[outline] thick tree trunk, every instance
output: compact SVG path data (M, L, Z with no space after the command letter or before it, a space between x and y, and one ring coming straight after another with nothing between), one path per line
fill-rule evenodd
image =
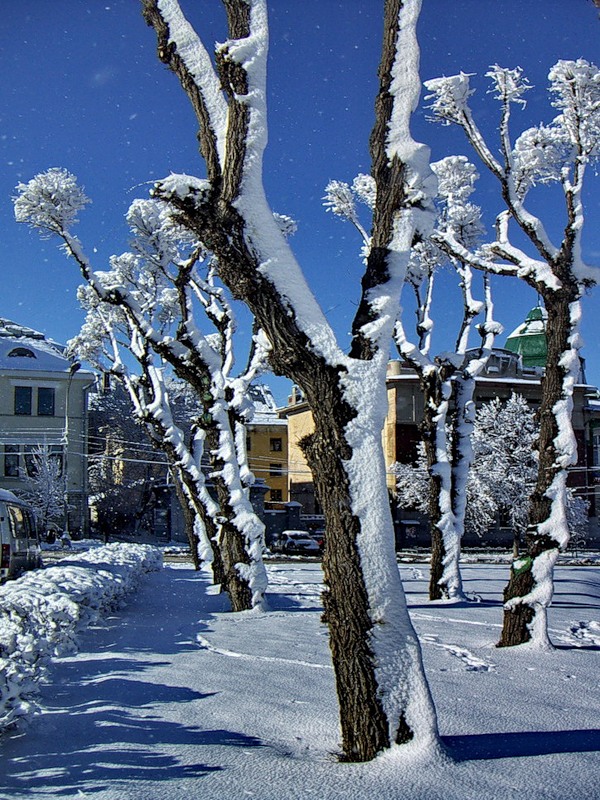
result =
M317 491L322 502L327 534L323 561L324 585L324 618L329 628L331 649L340 709L340 718L345 761L368 761L390 745L390 725L381 701L381 691L376 670L376 661L371 644L374 625L369 613L369 603L363 563L357 540L361 529L361 522L352 512L354 501L345 464L353 455L345 437L344 428L354 414L341 398L328 406L325 402L312 404L315 427L314 433L304 439L302 446L313 474ZM396 720L392 735L398 744L411 739L414 734L403 715Z
M243 100L249 90L248 74L239 59L220 49L217 62L220 82L227 95L227 142L222 175L215 160L208 162L212 196L181 195L163 184L157 188L157 195L172 203L182 224L194 231L219 261L219 276L235 297L246 303L271 344L270 361L272 370L293 380L305 393L315 421L315 432L303 444L325 512L327 539L324 561L325 613L329 625L345 758L354 761L367 761L395 741L401 743L417 736L426 747L437 735L435 715L423 673L418 642L407 614L393 548L393 531L386 487L381 440L385 399L385 361L379 346L367 336L361 325L373 318L369 308L371 292L390 280L389 247L404 194L403 164L386 149L393 103L390 91L402 3L386 1L385 62L380 70L383 87L378 100L379 123L372 143L379 149L377 171L379 187L372 246L361 301L350 363L339 348L324 318L304 288L295 263L283 244L264 197L258 169L262 155L263 105ZM179 75L184 88L199 110L201 144L214 155L213 130L206 123L207 106L170 41L169 31L154 0L144 0L146 18L159 35L159 57ZM239 0L227 0L231 39L249 36L249 6ZM300 281L290 295L271 269L275 264L278 276L290 267L291 284ZM264 56L258 54L252 63L253 94L265 92L255 62ZM365 465L373 463L376 476L361 481L356 473L366 474ZM368 430L365 440L352 424L359 418ZM365 391L378 409L372 412L365 410ZM251 145L250 160L246 165L246 144ZM348 428L355 435L350 446ZM405 252L411 246L401 241Z
M505 608L502 632L498 647L512 646L529 642L534 636L534 627L538 626L537 639L544 644L549 645L545 628L546 608L551 598L552 568L558 556L561 541L568 541L565 518L555 511L555 504L564 504L564 489L554 483L566 472L565 460L570 457L565 440L567 432L572 435L572 429L565 431L565 425L570 425L570 407L559 422L560 406L562 401L570 402L572 394L572 377L565 363L565 355L573 354L571 304L579 299L577 285L565 281L566 287L558 292L545 291L544 298L548 316L546 333L548 349L546 370L542 382L542 393L539 414L540 429L539 438L539 467L536 485L530 501L529 522L525 540L525 554L512 564L509 582L504 591ZM540 580L550 583L540 592Z

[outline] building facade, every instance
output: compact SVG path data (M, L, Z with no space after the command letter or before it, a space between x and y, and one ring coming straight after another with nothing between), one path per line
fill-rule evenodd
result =
M36 468L34 457L42 451L59 463L61 475L66 476L62 525L68 532L86 534L88 529L87 498L87 394L94 381L93 374L84 370L65 356L63 347L47 339L43 334L5 319L0 319L0 487L19 493L25 489Z
M533 309L522 327L511 334L510 348L494 349L483 374L476 380L475 403L479 406L495 398L508 399L513 392L522 395L533 409L539 407L544 370L540 363L546 352L545 336L540 336L545 319L543 309ZM385 463L388 468L395 462L414 463L421 438L420 427L423 417L423 395L418 376L410 366L399 361L389 361L386 385L388 409L382 436ZM574 388L572 421L578 448L578 463L570 470L569 485L590 504L590 538L598 539L598 514L600 510L600 396L597 388L586 384L582 366L580 381ZM307 517L322 513L310 471L299 445L301 438L313 430L312 415L299 390L293 388L287 407L280 412L288 420L289 454L289 497L302 505L302 514ZM413 513L398 514L397 522L399 530L420 524ZM395 487L395 476L388 470L387 482L391 493ZM526 341L519 341L519 332Z
M278 414L276 403L268 386L264 385L252 385L248 390L255 409L252 421L246 424L246 443L249 466L257 482L261 482L267 487L264 499L265 511L280 511L289 500L288 487L288 440L287 421Z

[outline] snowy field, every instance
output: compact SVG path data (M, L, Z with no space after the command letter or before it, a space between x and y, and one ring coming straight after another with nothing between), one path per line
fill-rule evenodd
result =
M79 636L79 653L54 660L41 693L42 713L0 740L3 767L0 782L0 798L95 798L99 800L226 800L249 797L259 800L351 799L370 800L491 800L508 798L590 800L600 795L599 657L600 653L600 567L558 567L555 602L550 611L550 632L557 649L552 653L494 648L501 622L500 594L508 573L505 565L475 564L464 566L465 590L480 600L468 605L431 604L427 600L427 567L418 563L401 566L412 617L421 638L426 669L436 703L446 755L417 754L404 747L364 766L338 763L339 748L337 711L325 628L320 621L320 566L312 562L270 564L270 613L226 614L224 598L214 594L205 576L180 563L145 575L125 606L106 614Z

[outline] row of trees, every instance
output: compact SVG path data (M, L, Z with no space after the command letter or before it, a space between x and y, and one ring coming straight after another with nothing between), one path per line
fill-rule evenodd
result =
M247 502L248 473L241 433L248 382L266 366L300 386L313 414L315 431L301 442L324 508L328 535L323 561L325 610L339 701L344 755L349 760L368 760L394 743L436 744L436 717L422 667L418 640L410 623L395 558L381 439L386 406L385 376L391 341L395 338L404 357L412 358L432 402L430 475L451 526L438 519L441 562L457 564L467 471L460 466L451 482L453 466L469 462L468 441L473 418L469 389L497 331L487 292L482 306L471 299L471 270L521 276L544 297L549 316L549 355L542 400L538 476L530 507L526 569L514 570L507 596L502 644L545 639L545 610L551 598L552 565L568 538L565 516L566 469L576 456L570 421L570 398L578 367L579 298L597 276L581 259L582 189L585 168L597 152L600 123L600 82L597 68L585 62L559 62L551 73L551 90L560 113L551 124L524 132L513 145L509 133L510 112L528 86L518 71L495 67L489 72L501 104L501 161L488 148L470 113L467 75L428 82L435 117L463 127L478 157L497 179L503 204L494 241L479 245L478 213L468 202L472 168L461 158L431 170L428 149L410 136L410 117L419 100L418 51L415 30L421 0L387 0L371 148L372 173L361 189L371 209L370 231L363 230L364 269L349 351L342 347L313 296L285 238L292 224L270 210L263 188L262 159L267 140L266 79L268 28L266 0L224 0L229 38L210 55L175 0L141 0L145 18L157 35L159 59L176 74L195 114L205 178L174 174L156 183L150 200L135 201L128 215L133 238L131 251L112 259L109 271L95 272L70 228L88 199L64 170L51 170L18 187L16 218L60 237L86 281L80 296L88 312L85 333L75 345L77 352L123 380L140 421L167 451L206 543L222 561L222 575L236 609L263 602L265 583L261 560L262 530ZM414 344L400 324L400 295L408 275L417 291L427 295L429 246L445 252L464 284L465 317L454 356L431 358L427 347L428 305L425 298ZM541 222L524 205L533 185L551 180L563 188L567 213L561 245L553 245ZM195 420L192 446L187 445L171 413L163 374L166 365L197 394L204 412ZM244 303L255 319L254 347L244 369L233 376L234 319L230 297ZM452 460L448 457L443 412L447 408L449 378L460 374L465 391L463 422L452 439ZM480 356L473 365L465 359L466 334L476 314L485 309ZM203 451L209 456L218 501L207 493L200 464ZM435 580L448 593L460 591L455 574L445 568ZM536 254L533 258L509 240L510 227L517 226Z
M483 404L476 411L471 439L472 460L465 488L465 530L482 537L501 520L513 531L513 554L515 559L519 558L522 542L527 531L530 500L537 479L538 463L536 447L539 431L535 412L521 395L513 393L505 403L498 398ZM397 501L402 508L428 513L430 508L430 479L427 456L424 445L420 445L417 460L415 464L395 463L390 468L396 476ZM581 543L587 530L589 502L569 488L567 492L567 519L570 541ZM445 433L449 440L454 433L448 426ZM453 449L451 440L448 445L449 452Z

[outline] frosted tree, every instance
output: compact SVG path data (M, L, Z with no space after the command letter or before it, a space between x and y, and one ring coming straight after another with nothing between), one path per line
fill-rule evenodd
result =
M429 592L430 599L464 599L459 563L461 539L464 533L466 484L471 458L470 440L474 410L473 397L476 376L484 369L490 354L495 334L502 328L494 322L489 280L484 278L485 301L476 301L472 292L473 278L471 266L462 259L450 259L456 273L462 293L463 309L454 351L432 354L431 347L434 322L431 314L437 270L450 260L429 238L423 238L414 245L410 258L406 282L413 290L416 302L416 338L411 340L401 319L396 326L396 340L400 355L418 374L424 397L424 417L421 427L430 485L427 494L432 546ZM480 209L468 200L478 176L474 167L463 157L450 157L431 165L438 179L436 227L452 229L454 237L473 252L483 232ZM373 209L375 204L375 184L369 176L359 175L351 186L340 181L330 181L326 188L325 205L330 212L354 225L363 238L363 254L368 257L371 239L360 220L358 201ZM483 313L486 319L477 327L481 338L479 348L468 350L469 338L476 318ZM446 429L448 423L454 428L448 440Z
M216 48L215 64L175 0L143 0L145 18L157 33L159 57L177 76L195 111L206 178L175 174L157 183L154 192L215 256L219 277L235 296L247 304L268 340L270 369L291 379L301 388L314 416L315 431L302 442L323 505L328 535L323 564L325 586L324 603L339 702L344 755L347 760L366 761L388 747L414 740L422 747L436 740L436 719L423 672L418 642L408 616L394 553L392 523L387 495L381 435L386 409L385 379L390 343L411 244L431 226L433 211L429 197L432 180L427 149L413 141L408 123L419 97L418 58L415 30L419 0L386 0L385 27L375 125L371 140L372 170L376 199L361 298L352 329L350 354L341 347L313 296L266 201L262 176L263 152L267 141L266 86L268 31L266 0L225 0L229 37Z
M165 475L165 455L152 446L144 429L132 415L130 399L120 384L111 381L110 386L99 387L90 396L89 408L90 420L88 435L89 446L88 463L89 503L94 513L96 530L100 532L106 542L116 533L136 523L143 511L139 503L134 503L132 499L138 491L142 494L150 476ZM127 469L122 469L123 463L127 463Z
M396 477L395 499L399 508L429 514L431 502L430 493L435 490L430 478L427 456L424 443L420 442L415 463L395 463L390 466L390 470ZM476 456L470 466L465 489L465 509L464 530L482 536L494 526L498 510L487 481L480 480L481 476L477 469ZM450 430L447 429L447 452L451 451L452 443Z
M529 511L529 500L534 487L537 474L537 461L536 444L539 433L534 411L522 396L514 393L505 402L497 398L484 404L477 410L473 438L474 459L473 464L473 476L478 483L493 499L496 514L504 517L512 529L514 538L513 551L515 558L519 557L520 543L526 531Z
M577 453L571 422L573 388L579 373L581 298L583 291L598 281L598 269L585 263L581 254L584 225L583 187L589 166L597 157L600 138L600 72L596 66L582 59L575 61L559 61L549 72L551 102L559 113L551 122L525 130L513 141L510 130L513 106L523 105L530 86L519 69L491 68L488 74L501 109L499 140L500 157L496 156L477 125L468 101L473 92L469 76L463 73L426 82L434 118L446 124L458 124L481 161L497 180L503 208L497 216L496 239L486 249L496 261L494 272L520 277L536 290L544 301L548 315L547 330L548 352L540 410L539 469L530 505L525 557L515 563L505 593L505 615L500 647L534 641L539 647L549 647L546 610L553 595L553 569L559 552L567 546L566 493L567 468L576 463ZM545 222L532 211L528 201L532 188L551 183L561 188L563 200L561 243L555 242L546 225L556 226L559 209ZM480 268L478 258L473 258L448 230L435 239L449 254Z
M445 259L431 240L418 245L413 252L410 279L417 301L417 341L411 341L400 319L396 328L396 339L399 353L418 373L424 396L424 416L421 426L430 479L428 516L430 520L432 544L429 595L433 601L441 598L464 599L459 563L461 540L464 533L469 469L472 460L471 439L474 416L474 393L476 377L483 371L491 353L495 336L502 328L493 320L493 306L488 275L484 275L484 301L477 301L473 294L473 275L471 265L463 258L450 257L450 261L459 280L463 303L463 312L453 352L431 353L433 287L437 268ZM475 252L483 231L480 209L469 201L477 176L476 169L463 157L450 157L432 165L438 179L438 220L435 229L449 232L468 252ZM485 319L476 327L481 338L479 347L469 350L469 340L476 318L483 313ZM449 439L445 430L448 423L451 429Z
M233 341L235 326L232 309L222 289L214 281L214 266L201 242L174 221L168 206L156 200L135 200L126 215L132 234L131 251L112 257L109 271L94 271L77 238L70 231L78 212L88 201L72 175L61 169L52 169L17 187L15 210L17 220L63 240L67 253L76 261L87 284L79 296L89 313L86 323L74 346L79 356L101 365L124 381L137 416L145 424L157 445L167 452L191 504L205 528L210 526L209 540L218 539L223 571L218 571L235 611L263 604L267 576L262 561L264 527L250 505L248 487L252 479L245 453L244 416L251 412L247 387L264 366L266 346L260 334L255 335L253 354L243 375L234 378ZM180 430L173 420L164 381L165 363L194 389L200 405L191 453ZM207 492L200 462L206 452L216 501ZM122 348L135 359L139 373L131 375ZM200 320L210 322L212 333L202 333Z
M31 452L29 460L29 473L26 477L25 487L17 493L32 506L39 528L45 531L50 523L61 524L65 516L65 492L66 486L65 479L62 473L62 464L61 455L55 452L47 445L37 445Z

